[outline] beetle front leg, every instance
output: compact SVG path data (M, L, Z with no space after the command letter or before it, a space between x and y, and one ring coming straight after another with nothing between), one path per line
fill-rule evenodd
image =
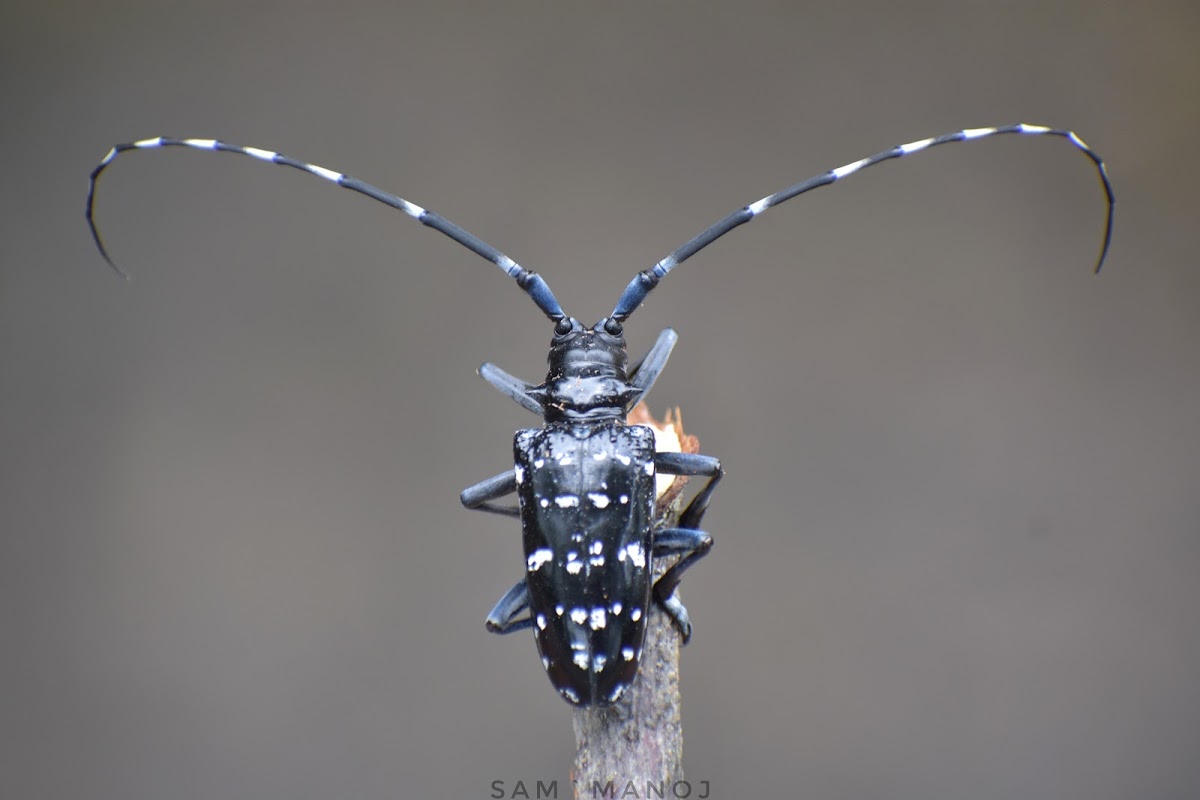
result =
M482 364L477 373L491 384L496 389L539 417L544 415L544 408L541 402L529 394L531 385L513 376L489 362Z
M515 473L512 469L464 489L460 495L460 500L466 508L515 517L519 516L520 512L518 507L497 505L490 502L506 495L514 493L517 487Z
M630 379L629 384L636 389L637 393L626 406L627 411L637 404L648 393L663 370L678 339L678 335L673 329L667 328L662 331L650 351L635 365L629 371Z
M489 632L500 634L506 634L531 627L534 622L529 615L517 620L516 617L523 612L527 612L529 607L529 592L526 580L522 579L509 590L489 613L485 624Z

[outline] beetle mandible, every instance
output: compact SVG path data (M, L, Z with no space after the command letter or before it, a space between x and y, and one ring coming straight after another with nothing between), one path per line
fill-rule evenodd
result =
M177 146L234 153L298 169L396 208L492 262L510 275L554 325L546 381L534 387L487 362L478 371L493 387L544 419L543 427L516 432L513 468L462 491L464 506L521 519L527 574L503 596L487 618L487 629L500 634L532 627L547 675L562 696L575 706L609 705L617 701L637 673L650 603L661 606L687 643L692 631L688 613L674 593L685 570L709 552L713 539L699 527L723 471L716 457L656 450L651 428L626 423L627 412L648 392L665 365L678 337L672 329L663 330L647 355L630 368L622 325L668 272L715 240L783 201L837 181L874 164L943 144L1006 134L1063 137L1095 164L1107 199L1106 223L1096 273L1103 265L1112 237L1114 196L1103 160L1072 131L1037 125L1019 124L962 130L901 145L817 175L740 208L701 232L629 282L612 312L589 328L565 314L544 279L440 215L344 174L271 151L211 139L159 137L117 144L90 174L86 215L94 242L107 263L124 278L101 240L93 212L98 175L123 151ZM654 529L655 477L659 474L707 477L707 481L680 515L677 527ZM680 559L652 582L654 558L678 555ZM495 502L516 493L517 506Z

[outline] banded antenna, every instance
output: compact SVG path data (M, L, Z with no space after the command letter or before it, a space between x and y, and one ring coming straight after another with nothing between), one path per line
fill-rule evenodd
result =
M1016 124L999 127L966 129L897 146L871 156L820 174L756 201L726 216L672 252L651 268L637 274L624 291L611 315L612 319L620 323L633 313L666 274L694 254L735 228L755 218L765 211L803 193L835 182L865 168L886 160L902 157L942 144L984 138L1000 134L1047 135L1063 137L1090 158L1096 166L1108 203L1104 237L1095 273L1099 273L1109 249L1112 234L1115 199L1105 165L1101 158L1072 131L1027 124Z
M421 223L438 231L496 265L515 280L547 317L556 322L566 316L546 283L538 274L523 268L506 255L455 224L437 214L350 176L316 165L295 160L276 152L250 147L244 147L213 139L155 137L114 146L90 174L86 214L94 242L107 263L122 277L129 278L116 264L105 247L95 222L94 211L94 197L98 177L119 153L129 150L142 150L176 146L203 150L236 153L269 163L292 167L368 197L403 212Z

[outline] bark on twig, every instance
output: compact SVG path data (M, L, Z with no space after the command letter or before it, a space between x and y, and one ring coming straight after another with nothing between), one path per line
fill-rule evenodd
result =
M679 678L680 634L656 604L650 604L646 640L636 678L618 702L609 708L578 708L572 713L577 752L571 776L576 798L645 796L647 785L665 786L669 797L672 784L683 779ZM629 416L630 424L647 424L656 430L659 450L678 450L691 453L699 452L697 439L683 434L677 411L662 422L653 421L644 405L639 405ZM667 486L660 485L655 520L655 528L675 526L680 512L680 496L687 479L680 476ZM654 562L655 581L676 559L664 559ZM636 794L624 794L631 783Z

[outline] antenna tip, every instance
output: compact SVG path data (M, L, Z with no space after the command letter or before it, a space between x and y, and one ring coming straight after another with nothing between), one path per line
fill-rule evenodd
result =
M126 281L131 281L131 276L123 270L109 257L107 253L102 250L101 253L105 261L113 272L122 279Z

